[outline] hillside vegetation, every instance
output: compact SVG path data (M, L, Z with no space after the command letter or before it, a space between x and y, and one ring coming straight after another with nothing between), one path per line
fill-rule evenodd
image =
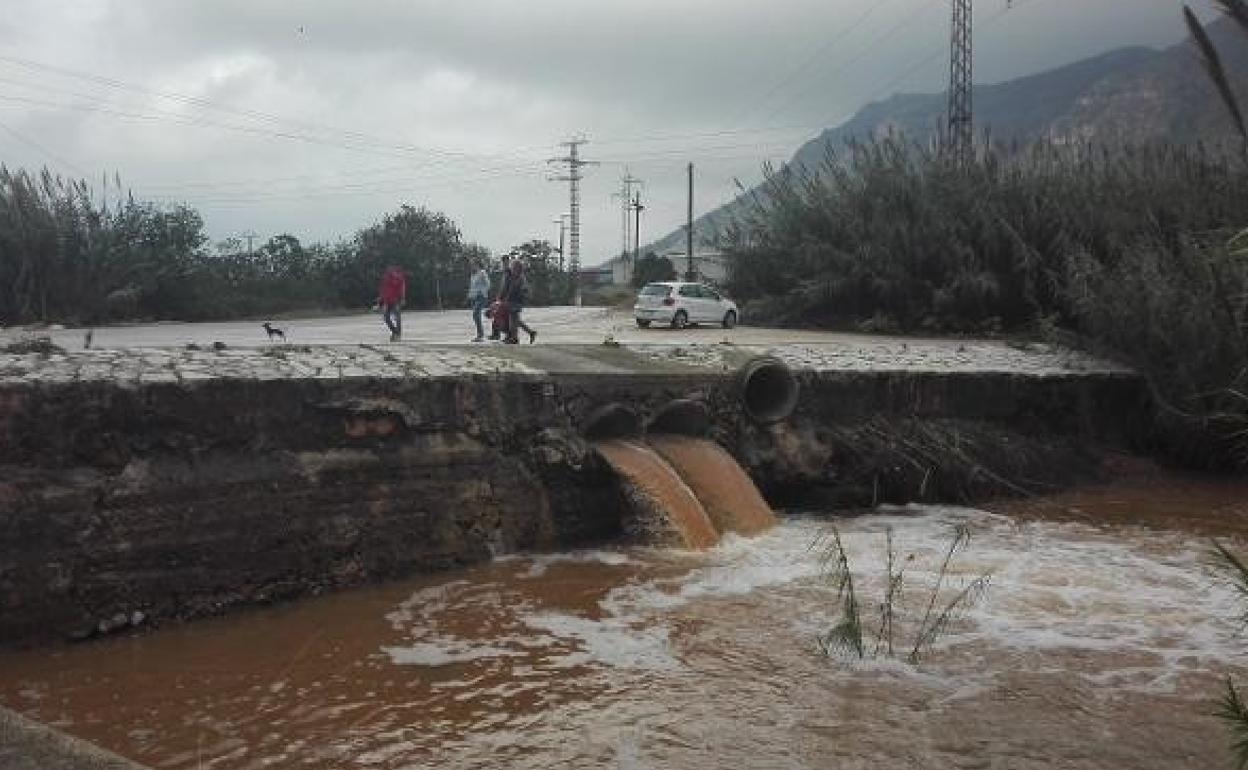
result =
M1027 146L1038 141L1093 142L1106 145L1170 143L1187 145L1222 144L1237 138L1216 87L1207 80L1190 40L1161 50L1137 47L1122 48L1047 71L999 83L974 86L976 124L1001 147ZM839 152L848 144L902 135L925 147L937 140L948 102L945 93L899 93L865 106L841 125L829 128L797 150L788 165L813 169L820 167L828 150ZM1248 46L1239 45L1243 32L1227 18L1209 25L1209 37L1223 53L1224 66L1235 78L1234 85L1242 97L1248 85ZM710 245L745 208L751 195L712 210L695 221L695 231L701 243ZM683 227L642 248L659 254L686 248Z
M746 317L780 324L907 332L1029 332L1074 335L1091 347L1109 351L1151 375L1159 396L1169 452L1200 463L1232 464L1248 462L1248 396L1248 260L1236 250L1235 233L1248 215L1248 171L1239 157L1174 146L1126 148L1040 144L1023 154L985 151L970 166L960 167L921 147L893 137L828 154L820 168L774 171L724 238L733 268L729 290L747 302Z

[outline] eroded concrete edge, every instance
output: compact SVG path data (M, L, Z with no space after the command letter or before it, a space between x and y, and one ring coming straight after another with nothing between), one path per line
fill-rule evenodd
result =
M0 770L147 770L149 769L88 742L22 716L0 705Z

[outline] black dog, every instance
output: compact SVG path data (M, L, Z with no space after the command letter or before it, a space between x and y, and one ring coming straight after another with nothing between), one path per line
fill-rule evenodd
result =
M285 335L282 329L271 326L269 322L264 322L262 326L266 332L270 341L272 341L275 337L281 339L284 343L285 339Z

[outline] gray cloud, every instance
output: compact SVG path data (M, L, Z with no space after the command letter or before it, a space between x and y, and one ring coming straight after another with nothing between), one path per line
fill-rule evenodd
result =
M581 130L593 140L585 152L605 164L587 171L583 254L590 263L618 249L620 215L610 197L625 163L647 181L644 234L659 235L683 219L684 163L697 162L699 211L730 199L735 178L757 180L761 161L783 159L818 129L847 117L865 102L898 90L933 90L943 86L948 0L824 0L791 0L767 5L751 0L644 0L628 3L599 0L463 0L457 3L402 0L286 2L275 0L77 0L71 3L10 0L0 36L0 94L0 120L24 139L0 131L0 158L11 165L50 165L68 173L116 171L141 194L187 201L200 208L216 238L249 228L266 235L287 230L307 239L345 236L406 201L442 210L460 223L467 237L499 250L530 237L554 237L553 217L566 208L566 187L546 181L546 158L558 152L557 142ZM1174 0L1016 0L1012 11L999 1L978 4L977 75L984 82L1022 75L1125 44L1165 44L1183 34ZM13 57L89 73L108 80L73 77L14 62ZM170 98L119 86L110 79L185 98Z

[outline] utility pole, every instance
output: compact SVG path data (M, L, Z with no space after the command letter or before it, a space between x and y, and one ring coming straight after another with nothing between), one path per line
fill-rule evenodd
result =
M685 277L687 281L696 281L696 271L694 265L694 246L693 207L694 185L694 165L691 161L688 165L688 194L687 217L687 268Z
M637 192L633 203L631 207L633 209L635 221L634 226L633 253L633 266L635 270L639 259L640 229L640 220L641 212L645 209L640 200L640 192Z
M550 177L551 181L567 181L570 185L570 251L568 263L569 269L575 276L579 276L580 262L579 250L580 230L580 181L584 178L581 169L586 166L599 165L595 162L587 161L579 157L579 147L589 142L582 136L577 136L559 145L568 148L568 155L549 159L547 163L565 165L567 169L566 174Z
M559 225L559 244L558 248L559 256L559 271L563 272L565 268L565 240L566 224L569 214L560 214L558 218L552 220L552 222Z
M948 152L958 166L966 166L974 157L974 139L972 95L973 81L972 25L973 17L972 0L952 0L953 6L950 81L948 97Z
M247 243L247 252L249 258L254 256L253 242L259 237L258 234L250 230L241 234L241 237L245 239Z
M632 208L633 186L643 184L642 180L632 176L627 167L621 180L621 188L619 193L613 194L612 198L619 197L621 201L622 228L622 243L620 256L624 269L625 280L631 280L630 269L628 262L630 254L631 226L629 214Z

